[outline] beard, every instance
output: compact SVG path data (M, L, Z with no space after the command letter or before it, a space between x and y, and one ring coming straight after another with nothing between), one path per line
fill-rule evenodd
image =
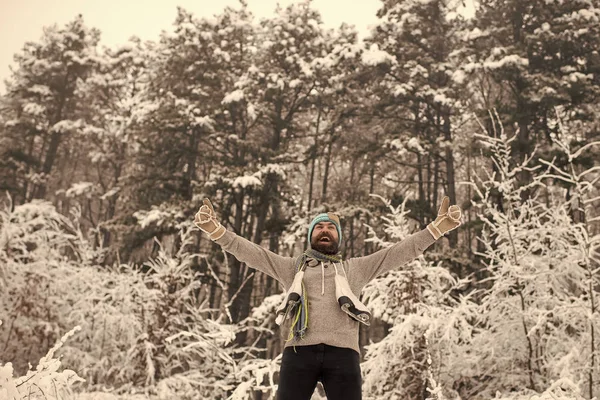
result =
M337 254L339 250L339 246L337 241L333 240L331 236L327 234L322 234L315 238L311 242L311 248L321 253L328 255L333 255ZM324 237L329 238L329 241L320 241Z

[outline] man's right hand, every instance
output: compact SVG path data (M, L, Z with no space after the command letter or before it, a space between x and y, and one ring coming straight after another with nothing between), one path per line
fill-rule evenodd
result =
M226 230L220 223L217 219L216 214L212 205L209 199L205 198L202 205L199 210L196 214L194 219L194 223L198 228L204 232L209 235L212 240L216 240L220 238L225 234Z
M456 205L450 205L450 200L448 196L444 196L442 203L439 209L437 217L434 221L427 225L427 228L436 241L447 233L459 227L461 224L462 210Z

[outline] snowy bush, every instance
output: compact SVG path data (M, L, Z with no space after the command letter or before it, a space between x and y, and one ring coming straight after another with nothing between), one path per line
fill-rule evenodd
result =
M184 229L181 233L181 250L172 256L160 250L158 257L141 267L122 265L100 267L91 264L93 253L83 239L76 223L60 215L49 203L37 202L0 210L0 256L5 277L0 294L0 318L5 322L0 328L0 344L3 349L0 362L11 362L3 367L4 374L26 373L29 363L41 358L68 327L78 325L81 331L60 349L63 363L85 379L88 388L114 387L121 393L138 390L143 387L146 394L166 398L183 398L187 386L188 398L197 398L199 392L216 394L231 389L231 384L221 385L233 367L230 351L226 349L236 335L234 327L214 318L214 311L198 303L201 281L195 266L196 255L185 252L192 240L192 230Z
M164 379L156 384L161 398L169 398L176 397L182 399L204 397L223 396L231 387L224 380L234 367L230 345L235 339L235 326L226 323L223 314L196 303L196 293L200 288L199 275L190 268L193 259L190 254L179 252L173 260L162 253L151 265L155 273L149 276L149 285L160 290L156 303L159 308L155 311L161 324L154 327L153 335L161 340L153 341L158 346L153 350L157 357L157 365L162 371Z
M254 400L256 392L269 393L268 399L274 399L277 386L274 379L275 374L279 371L281 360L281 354L273 360L257 359L251 359L243 362L239 365L235 375L236 380L241 383L237 386L231 395L228 399L233 400Z
M598 352L593 328L600 323L595 292L598 283L599 216L593 205L598 198L599 167L586 169L577 163L577 157L596 143L575 150L557 139L556 157L568 162L560 167L555 160L541 162L546 168L529 166L533 155L517 165L512 157L511 144L515 138L501 131L476 136L490 156L492 167L474 186L477 194L473 203L484 225L477 255L485 267L482 278L474 286L458 280L438 265L426 261L432 250L400 270L394 270L372 282L365 288L365 300L376 316L392 326L387 336L379 342L368 345L363 366L365 399L419 398L426 389L430 398L507 399L579 399L598 391ZM389 214L382 219L383 232L370 231L372 241L382 248L406 237L411 232L404 203L394 208L388 203ZM534 176L528 185L521 185L518 179L524 172Z
M277 388L274 378L275 374L280 368L281 358L281 353L273 359L257 358L257 352L264 350L256 347L263 334L272 335L280 329L275 322L275 311L284 299L284 292L264 298L261 304L253 309L249 317L239 323L240 329L252 330L257 335L252 345L244 348L235 349L235 354L241 354L241 358L237 359L236 366L228 378L235 388L228 399L235 400L253 400L258 392L268 396L267 399L274 399Z
M469 321L476 312L476 308L469 297L462 298L453 296L453 291L461 287L463 282L458 281L446 270L420 257L400 269L393 270L371 282L365 287L363 298L376 317L391 325L390 333L379 342L368 345L362 368L364 376L363 388L365 399L394 399L419 398L427 387L432 387L428 374L432 367L428 362L428 354L432 352L436 356L436 376L441 368L441 359L460 357L458 343L468 341L473 331ZM383 240L371 227L369 240L381 247L386 247L409 236L411 229L405 202L394 208L387 200L388 214L382 217L383 234L389 239Z
M0 319L4 319L4 326L0 333L0 338L3 348L2 361L13 360L13 368L19 373L25 372L29 362L40 359L60 337L60 332L64 332L77 324L61 320L63 316L61 306L65 301L64 296L68 290L65 280L65 272L75 265L86 264L90 256L86 250L77 227L71 220L58 213L49 202L37 201L17 206L12 209L10 202L0 210L0 259L2 263L3 273L6 277L4 286L0 293Z
M45 356L41 358L35 370L29 369L25 376L17 377L13 377L13 368L10 362L0 366L0 398L8 400L18 400L25 399L29 400L40 399L56 400L73 398L71 387L75 383L85 381L73 371L68 369L59 371L61 364L60 360L54 356L56 352L65 343L68 338L81 329L76 327L64 335L48 352Z
M473 371L485 371L488 389L482 391L490 396L497 391L519 390L538 392L565 378L580 387L592 389L594 376L597 372L593 327L600 321L595 305L593 286L598 285L593 273L593 247L598 245L598 235L592 236L594 218L590 215L581 222L575 217L577 212L591 212L590 207L580 207L578 202L585 203L586 192L594 186L583 181L594 171L577 171L573 164L562 170L550 162L542 162L549 166L547 171L529 168L530 157L518 166L511 159L510 146L515 137L509 137L501 130L492 136L482 135L480 139L492 153L495 170L478 184L480 218L486 224L481 239L484 249L481 253L489 274L488 282L491 286L482 301L479 323L485 330L472 341L474 347L481 350L469 369ZM570 201L565 202L563 189L555 183L562 179L571 183L574 194ZM524 170L536 174L530 185L519 185L517 178ZM574 160L573 154L566 154L566 159ZM569 149L563 144L561 152Z

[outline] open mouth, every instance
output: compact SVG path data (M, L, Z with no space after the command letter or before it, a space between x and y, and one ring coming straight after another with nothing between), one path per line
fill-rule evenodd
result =
M331 242L330 238L326 237L323 237L319 239L319 242L323 242L327 243Z

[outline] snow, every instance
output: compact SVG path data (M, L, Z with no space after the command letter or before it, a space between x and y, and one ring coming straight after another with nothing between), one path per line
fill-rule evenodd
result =
M413 63L405 65L405 68L409 69L409 75L412 79L418 76L423 76L421 77L427 78L429 75L428 69L419 64Z
M574 83L582 81L591 81L593 78L593 74L585 74L578 72L572 72L567 77L570 82Z
M284 292L266 297L265 297L260 305L256 307L254 307L251 313L251 317L259 321L264 321L274 316L274 312L279 306L285 297L285 293Z
M262 186L262 182L257 177L249 175L250 176L243 176L233 179L232 187L235 188L257 188Z
M463 84L465 81L467 77L466 73L462 70L457 70L453 72L451 76L452 80L458 84Z
M422 154L425 154L425 151L420 142L418 138L413 137L411 138L410 138L406 145L407 148L414 150Z
M336 62L331 55L328 55L324 57L318 57L314 59L311 63L311 66L316 68L317 69L328 69L332 67L336 64Z
M61 132L63 133L72 131L80 128L83 126L83 122L80 120L75 121L69 120L61 120L52 126L51 129L52 131Z
M170 216L170 213L160 210L156 208L146 212L139 211L134 213L133 216L138 220L138 224L143 228L145 228L155 223L158 225L162 224L164 220Z
M117 187L112 188L102 195L100 197L101 200L105 200L115 196L117 194L121 191L121 188L117 186Z
M29 88L28 87L28 92L29 92L33 94L38 94L44 96L48 96L52 94L52 93L49 87L45 85L36 84Z
M45 107L39 104L30 102L24 105L23 110L26 113L35 116L41 116L45 113L46 109Z
M502 68L506 66L529 66L529 61L527 58L521 57L515 54L504 56L504 57L498 60L486 60L483 64L484 67L488 69L495 69Z
M298 61L298 65L299 65L302 72L306 77L312 77L313 75L313 71L311 67L308 63L301 59L299 60Z
M256 120L257 116L256 110L255 106L251 103L248 103L246 111L247 111L248 118L251 122Z
M568 74L572 72L576 72L577 70L574 66L570 65L566 65L562 67L561 67L560 71L565 74Z
M577 11L576 11L571 14L571 17L575 19L583 19L587 21L594 22L599 22L600 20L600 9L594 8L590 10L590 9L583 8Z
M316 20L311 18L307 21L307 25L315 29L318 29L319 25L319 24Z
M193 118L193 125L199 127L203 127L212 130L213 124L214 124L214 120L208 116L204 116L202 117L198 116Z
M263 49L267 49L271 48L274 44L273 42L269 40L266 40L262 42L262 47Z
M290 88L295 88L303 83L302 82L300 79L294 79L288 83Z
M241 101L244 99L244 94L243 90L239 89L237 89L232 92L228 93L223 99L220 104L228 104Z
M210 57L215 45L228 47L215 50L219 86L180 82L170 76L156 103L126 96L128 89L149 89L113 73L91 78L78 95L84 97L123 86L123 99L99 118L86 114L86 124L77 122L78 106L65 115L70 118L50 127L44 116L51 92L47 85L22 86L25 96L14 103L26 110L21 121L11 112L0 116L11 140L35 125L42 133L82 131L61 145L89 161L52 196L62 211L74 210L72 222L46 201L0 208L0 311L3 354L29 354L33 364L44 355L38 343L55 343L65 329L80 325L82 329L61 346L61 359L51 354L40 361L48 375L32 381L53 399L55 382L68 384L70 371L63 373L61 362L89 381L77 387L109 391L76 395L83 399L255 398L273 396L280 359L266 360L256 356L261 344L282 345L272 314L283 298L282 292L262 299L265 277L256 273L251 301L259 304L242 323L231 323L229 282L239 264L192 225L192 216L204 196L213 199L219 220L230 230L236 215L242 217L240 234L253 235L261 194L281 196L281 209L269 208L262 246L279 236L280 255L299 255L311 214L340 206L346 222L352 217L356 251L386 248L405 239L435 216L435 210L420 204L416 170L417 154L454 149L457 177L467 177L466 151L483 149L483 155L472 154L477 176L469 183L471 196L457 187L458 202L468 201L474 257L462 249L468 230L459 231L459 248L451 249L444 238L414 260L369 283L362 296L377 318L390 325L384 334L375 333L362 362L364 398L409 398L409 386L422 377L436 400L460 398L503 399L573 399L586 397L590 358L590 328L598 319L585 295L595 271L589 259L598 246L598 170L584 170L589 163L575 160L581 154L591 161L597 149L584 141L597 124L592 113L580 118L588 104L564 104L566 84L586 89L595 58L586 53L561 53L566 65L558 75L525 74L528 100L560 102L556 117L548 113L552 145L534 157L538 170L515 164L513 129L474 136L475 119L462 112L486 99L471 91L479 79L493 98L512 107L511 92L505 90L506 73L487 75L480 70L528 66L519 43L502 47L492 27L451 32L469 41L490 37L490 43L463 44L443 63L391 52L404 46L401 34L425 35L432 43L422 12L429 0L406 0L389 6L394 22L376 33L383 44L368 47L328 36L306 10L284 11L273 33L269 23L253 32L257 46L272 47L238 61L236 27L247 27L241 18L219 18L213 28L191 17L178 28L191 33L170 42L183 45L139 58L130 54L133 63L147 62L152 73L202 44ZM284 117L296 93L302 99L313 84L318 86L310 92L324 99L323 130L352 104L376 106L380 99L391 103L388 119L354 117L335 131L327 205L320 203L325 159L317 159L310 211L305 204L317 110L310 96L297 110L277 151L267 148L273 107L267 88L278 88ZM144 200L158 205L142 211L134 200L138 190L140 163L149 140L169 134L169 143L187 143L183 128L202 127L196 171L187 160L172 159L176 184L186 172L195 172L191 198L159 194ZM564 31L568 38L595 33L594 10L590 9L559 20L529 20L541 29L526 40L545 40L565 22L581 24ZM425 123L435 123L435 105L451 106L453 140L428 131L412 137L415 110ZM15 356L12 364L0 359L0 398L8 397L18 382L35 391L12 366L28 361ZM544 356L534 358L537 392L528 390L528 340ZM375 166L375 189L403 204L367 196L368 171ZM358 91L344 83L355 75L376 77L379 86L366 84ZM121 156L126 160L118 186L105 165ZM532 177L538 198L524 200L523 171ZM56 190L57 179L31 171L22 182L47 182ZM177 64L177 70L201 75L205 61ZM426 196L433 195L433 171L423 168ZM445 161L439 157L439 190L447 187ZM118 200L115 219L105 220L107 201ZM245 120L233 127L223 115L229 109ZM101 248L104 228L116 232L108 248ZM239 332L247 333L249 346L231 345ZM43 136L31 142L37 158L44 151ZM477 385L475 396L457 394L461 386ZM574 222L574 209L585 213L584 224ZM37 67L64 68L62 63L38 62ZM244 163L232 164L228 159L244 152ZM85 54L67 53L72 60L85 61ZM449 85L441 90L436 82L438 74ZM7 325L15 323L15 331L7 341ZM558 167L543 158L549 155L561 161ZM271 181L277 181L277 193L267 192ZM346 195L351 176L357 189ZM473 104L456 106L457 97ZM328 144L317 137L319 152ZM162 77L149 86L163 86ZM236 71L224 63L234 60ZM99 186L98 174L107 179ZM245 266L238 272L255 272Z
M435 92L433 97L433 101L439 103L443 105L451 106L454 104L455 100L451 98L450 98L443 93L439 92Z
M79 182L72 185L65 193L67 197L71 197L84 196L90 199L93 194L95 187L94 183L90 182Z
M58 371L61 366L61 362L58 357L55 359L55 354L65 343L68 339L81 329L78 325L68 332L49 350L45 356L40 359L36 369L27 371L25 376L17 377L13 377L13 364L9 362L4 365L0 365L0 398L7 399L42 398L49 398L43 393L63 394L69 390L71 386L78 382L86 382L77 373L69 369L65 369ZM20 394L27 393L26 397Z
M395 64L395 58L387 52L380 50L378 44L372 44L367 51L364 52L361 57L361 60L363 64L371 66L375 66L381 64Z
M227 52L219 48L215 48L213 52L213 53L215 57L223 59L226 62L230 62L231 60L231 55Z

